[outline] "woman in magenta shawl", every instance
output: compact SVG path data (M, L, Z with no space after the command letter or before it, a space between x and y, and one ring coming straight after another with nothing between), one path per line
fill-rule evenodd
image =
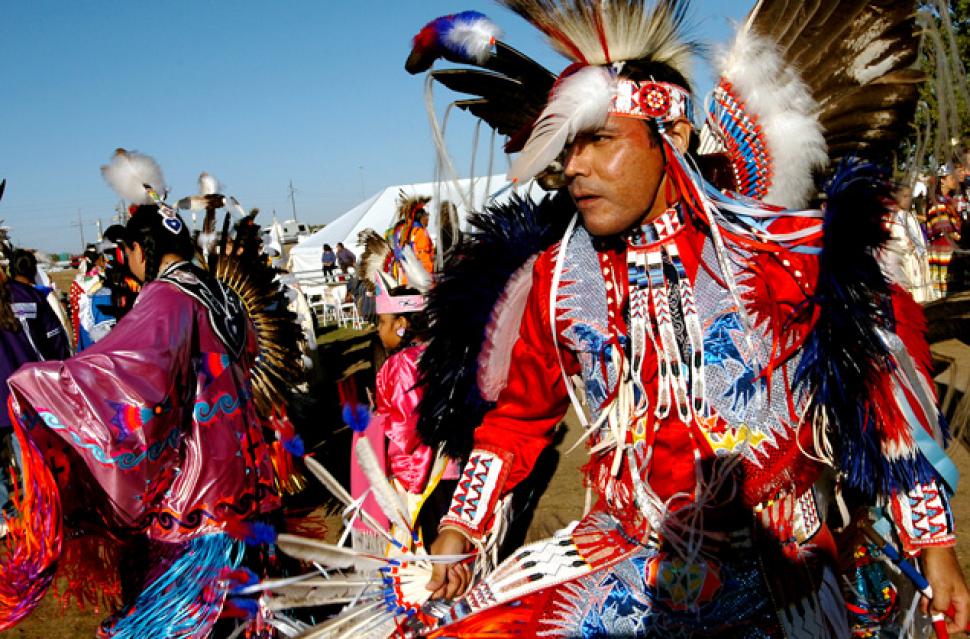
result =
M279 506L268 450L254 412L249 372L255 349L253 331L237 296L191 262L195 250L189 232L174 210L163 204L140 206L127 223L124 241L130 269L145 285L131 310L107 337L73 359L28 365L10 378L12 412L20 437L26 436L25 473L33 476L34 497L44 497L43 480L48 469L58 489L44 508L23 508L30 532L56 536L59 527L38 519L58 519L56 492L66 521L90 520L92 512L127 545L121 568L123 609L102 625L101 636L124 637L208 636L232 585L227 576L239 566L243 548L225 533L256 530L245 522ZM30 611L0 609L0 629ZM56 561L60 543L50 544L49 559ZM21 574L8 564L5 574ZM36 570L49 581L48 570Z

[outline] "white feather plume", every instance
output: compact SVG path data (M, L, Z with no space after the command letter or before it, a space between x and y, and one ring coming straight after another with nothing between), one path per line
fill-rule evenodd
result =
M128 151L119 147L109 163L101 167L102 176L111 188L122 198L132 204L151 204L152 200L146 189L146 185L152 188L163 200L166 196L168 189L160 167L152 157L135 151Z
M431 288L433 281L432 277L427 271L417 257L412 246L409 244L402 249L403 259L401 264L407 277L407 283L408 287L414 288L423 293L427 293Z
M484 64L490 55L496 40L502 37L502 31L500 27L486 17L480 17L473 19L456 20L453 26L444 36L445 44L463 51L467 56L478 64Z
M221 187L219 181L212 175L206 172L202 172L199 176L199 194L204 195L211 195L220 193Z
M567 145L581 132L593 131L603 126L607 120L611 103L615 93L615 81L608 70L602 67L589 66L583 68L562 80L553 93L546 107L540 115L525 145L509 171L509 179L516 182L523 183L538 174L553 162Z
M478 360L478 384L482 397L488 401L497 401L499 395L507 383L512 350L518 338L521 321L533 280L533 268L537 255L529 258L510 278L492 312L486 331L485 341Z
M762 127L770 158L772 182L764 201L791 209L803 208L815 193L813 170L826 167L828 160L827 148L818 115L818 106L796 71L786 64L774 43L742 27L731 50L721 61L722 77L732 85L746 112L753 115Z

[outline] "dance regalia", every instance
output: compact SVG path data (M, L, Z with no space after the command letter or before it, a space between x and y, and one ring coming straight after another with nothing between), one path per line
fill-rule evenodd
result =
M933 281L939 294L943 296L947 295L947 283L949 266L956 246L956 241L959 237L960 217L956 210L956 204L953 198L943 195L938 195L935 204L928 209L927 216L927 234L929 241L929 261Z
M482 540L500 509L495 507L529 471L570 404L564 378L579 374L592 421L608 420L598 433L591 433L586 482L594 494L594 506L581 522L550 539L522 549L472 591L454 608L456 616L487 609L441 632L441 636L459 636L512 622L544 636L618 632L631 636L649 636L666 631L709 637L741 627L759 628L760 636L779 636L810 620L834 636L844 635L845 623L833 571L834 546L825 521L825 498L814 487L824 470L807 452L815 449L811 427L802 420L806 396L794 387L802 349L813 323L810 315L793 313L811 299L818 276L819 226L791 250L749 251L734 274L760 336L752 342L744 341L743 320L724 284L710 236L672 209L633 240L603 242L577 227L564 242L539 256L505 388L475 434L475 444L444 526L458 528L474 540ZM646 277L650 296L670 294L648 333L660 347L664 330L674 329L682 356L680 365L649 347L637 382L616 380L629 351L639 283ZM908 549L954 543L942 484L932 481L915 489L925 496L917 505L937 513L928 532L901 514L911 512L910 494L896 493L892 501ZM674 395L667 415L657 418L658 366L682 365L687 399L680 408ZM892 299L901 310L899 332L920 353L927 348L910 322L916 305L899 290ZM699 354L689 342L692 323L703 330L703 397L687 363ZM622 400L651 407L635 423L623 423L624 415L603 415ZM768 228L773 233L791 233L806 228L805 220L778 213ZM665 272L641 270L625 278L642 253L661 256ZM618 458L616 446L602 444L614 434L620 432L628 447ZM783 584L786 574L796 570L806 578L800 588ZM550 299L555 299L555 342L549 319ZM687 278L692 294L686 299L677 278ZM562 260L558 287L553 289L557 260ZM781 361L770 372L756 362ZM511 571L520 571L521 581L509 583ZM665 328L663 313L669 308L673 315ZM496 600L516 603L492 609ZM624 400L625 385L633 385L632 394ZM740 464L727 461L740 453Z
M171 604L196 607L179 622L196 636L206 636L228 592L221 571L239 565L240 545L226 536L224 528L277 508L279 503L267 446L255 416L248 370L255 353L253 331L236 296L189 264L179 262L144 287L133 308L108 336L75 358L26 366L11 377L12 409L26 446L39 452L53 472L60 494L60 505L68 519L86 512L98 512L111 529L128 538L144 538L151 550L137 564L142 573L123 575L138 599L128 598L124 612L105 629L107 636L168 636L176 627L155 627L147 619L136 620L154 605Z
M105 336L114 326L117 321L115 317L105 312L103 307L112 306L112 291L104 285L104 278L98 268L79 276L72 282L70 290L70 302L73 333L77 351L81 352Z

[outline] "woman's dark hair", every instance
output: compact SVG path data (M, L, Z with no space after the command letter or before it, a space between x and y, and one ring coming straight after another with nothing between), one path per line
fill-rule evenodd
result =
M429 327L427 316L424 311L415 311L417 312L395 314L395 317L405 317L408 321L408 326L405 330L405 334L402 337L401 344L397 350L412 345L419 339L425 339L429 331ZM418 290L405 286L398 286L388 291L389 295L393 297L402 296L411 296L422 295Z
M146 259L145 282L153 280L157 277L161 258L167 254L174 254L184 260L192 260L195 254L195 249L189 230L180 217L176 216L181 224L177 233L171 231L164 223L165 219L156 205L141 205L130 218L126 226L123 239L126 246L130 248L136 243L142 247Z
M323 246L323 250L326 252L332 252L333 249L332 248L329 244L324 244Z
M11 277L23 276L31 282L35 281L37 273L37 261L35 255L30 251L22 249L17 249L13 251L10 261L10 271Z

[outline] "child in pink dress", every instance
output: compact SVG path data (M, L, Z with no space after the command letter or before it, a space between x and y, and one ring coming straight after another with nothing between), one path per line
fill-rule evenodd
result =
M425 329L424 299L418 291L405 287L398 287L388 291L379 284L376 299L378 318L378 334L383 345L391 354L378 372L376 382L376 410L364 431L355 433L354 444L361 437L367 437L379 460L384 463L388 478L402 496L412 522L422 533L425 543L429 544L437 535L437 526L447 507L458 478L457 466L449 460L440 478L430 476L436 460L436 452L421 441L417 431L418 411L421 393L417 388L418 362L426 347L419 338ZM354 458L351 467L351 492L356 499L366 491L368 483ZM376 517L381 513L369 496L364 503L365 510ZM387 519L380 515L377 519L383 524ZM429 481L437 484L428 491Z

